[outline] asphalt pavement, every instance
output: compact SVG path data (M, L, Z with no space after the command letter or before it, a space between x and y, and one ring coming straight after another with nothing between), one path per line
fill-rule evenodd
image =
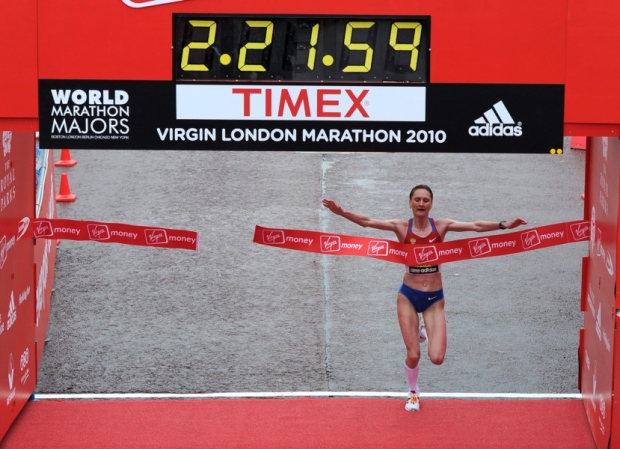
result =
M35 393L186 393L343 391L406 392L403 364L405 353L396 317L395 300L404 267L368 258L326 256L253 244L254 225L312 230L393 239L385 232L361 228L324 210L320 200L325 197L338 201L347 209L381 218L409 218L408 195L413 184L430 184L435 194L432 216L465 220L526 218L530 227L583 218L585 152L567 149L563 155L382 153L346 154L335 153L178 151L118 151L70 150L78 164L71 168L56 168L56 176L67 172L75 203L58 203L58 217L199 230L200 246L198 252L63 240L58 248L48 336ZM512 255L443 265L449 348L443 365L434 367L423 353L420 380L422 392L551 393L577 393L579 330L584 320L580 309L581 259L588 254L585 242ZM474 237L468 233L448 235L450 239Z

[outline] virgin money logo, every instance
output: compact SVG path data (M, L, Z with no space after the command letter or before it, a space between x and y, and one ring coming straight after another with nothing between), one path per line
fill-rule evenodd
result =
M285 238L283 230L263 230L262 234L263 236L263 243L272 245L283 244L285 243Z
M610 253L607 253L606 259L605 260L605 264L606 268L608 271L608 272L612 277L614 274L614 267L613 260Z
M53 236L53 229L51 223L48 221L41 221L36 224L36 226L34 229L34 233L35 237L48 237Z
M486 237L482 239L477 239L473 241L469 242L469 247L470 253L472 257L479 257L486 254L490 253L492 249L489 241Z
M438 255L435 247L431 246L425 247L414 247L413 252L416 260L418 264L429 263L438 260Z
M143 8L156 6L161 5L178 2L185 1L183 0L141 0L136 1L130 0L122 0L124 4L132 8Z
M18 240L25 234L28 229L30 224L30 220L29 217L25 217L19 222L18 227L18 231L17 240Z
M11 239L7 241L7 237L5 234L0 241L0 270L3 267L8 257L8 253L11 248L15 245L16 239L14 235Z
M9 389L11 390L13 387L14 373L14 369L13 354L11 353L9 357L8 375Z
M340 250L340 237L336 236L321 236L320 240L321 242L321 252L336 252Z
M373 256L387 256L388 254L388 247L386 242L382 241L370 241L369 243L368 250L367 254Z
M107 225L93 224L87 225L87 229L89 236L90 240L106 240L110 238L109 230Z
M536 230L532 230L522 234L521 237L524 249L528 249L538 245L540 244L540 238L537 231Z
M571 224L570 228L572 235L575 240L584 240L589 237L590 227L588 223L579 223L577 224Z
M146 229L145 232L146 241L148 245L160 245L168 243L168 239L166 231L162 229Z

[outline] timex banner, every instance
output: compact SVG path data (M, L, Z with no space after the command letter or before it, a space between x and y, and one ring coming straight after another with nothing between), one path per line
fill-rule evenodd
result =
M554 153L563 147L564 85L434 84L299 84L177 83L162 81L39 80L40 146L46 148L116 149L307 151L464 152L479 153Z

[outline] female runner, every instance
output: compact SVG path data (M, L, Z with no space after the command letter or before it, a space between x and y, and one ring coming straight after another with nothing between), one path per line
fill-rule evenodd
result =
M439 365L443 363L447 345L446 321L444 311L444 297L440 265L423 265L421 266L407 266L402 284L397 295L397 314L402 335L407 352L404 366L409 388L409 394L405 408L409 411L418 411L420 406L418 381L420 352L420 342L428 339L428 353L431 363ZM393 219L387 220L374 219L368 216L344 210L341 206L332 200L323 199L322 204L332 212L345 218L361 226L394 232L399 242L410 244L429 244L442 242L449 231L460 232L470 231L485 232L501 229L512 229L528 223L520 217L510 221L486 221L464 222L443 218L435 220L429 216L433 201L433 192L427 185L417 185L410 191L409 202L413 217L408 220ZM423 321L419 319L418 313L422 313Z

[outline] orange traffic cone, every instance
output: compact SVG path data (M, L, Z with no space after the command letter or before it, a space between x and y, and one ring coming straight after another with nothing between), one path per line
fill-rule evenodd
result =
M76 200L76 195L71 193L67 174L65 173L61 174L60 189L59 193L56 197L56 202L72 202Z
M76 160L71 159L70 151L67 149L62 149L61 152L61 156L59 161L58 161L54 164L55 166L66 167L71 167L77 164Z

